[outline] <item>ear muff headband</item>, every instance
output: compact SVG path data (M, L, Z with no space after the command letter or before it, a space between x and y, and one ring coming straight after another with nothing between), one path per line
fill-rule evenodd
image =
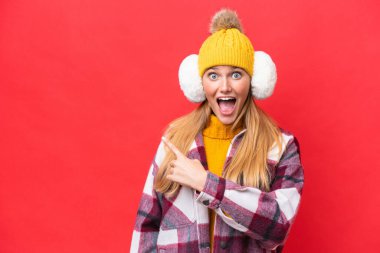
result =
M271 96L274 90L277 78L276 66L269 55L262 51L255 51L254 55L253 74L251 81L251 92L255 99L265 99ZM198 65L198 55L194 54L191 54L184 59L180 64L178 76L181 89L188 100L195 103L203 102L206 98L203 89L201 77L199 76Z

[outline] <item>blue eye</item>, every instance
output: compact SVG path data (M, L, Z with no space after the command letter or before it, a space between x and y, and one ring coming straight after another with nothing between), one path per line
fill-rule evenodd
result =
M242 77L241 73L239 72L234 72L232 75L232 76L234 79L238 79Z
M210 79L215 80L217 79L217 74L215 73L210 73L209 76Z

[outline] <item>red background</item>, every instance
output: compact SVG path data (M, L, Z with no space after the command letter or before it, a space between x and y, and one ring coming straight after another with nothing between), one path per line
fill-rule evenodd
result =
M337 1L295 1L132 1L80 0L52 1L1 0L0 5L0 253L29 252L128 252L136 211L149 166L165 126L169 121L191 110L195 105L189 103L182 94L178 84L177 73L181 60L191 53L196 53L206 36L210 17L222 7L236 8L255 49L268 52L277 64L278 82L273 97L259 103L282 127L294 133L299 139L306 180L301 207L284 252L378 252L380 198L377 189L379 177L379 110L380 6L377 0Z

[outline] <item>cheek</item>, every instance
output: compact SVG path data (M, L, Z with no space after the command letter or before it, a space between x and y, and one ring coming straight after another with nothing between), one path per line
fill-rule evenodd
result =
M206 83L207 84L203 84L203 87L206 97L212 97L215 92L215 89L214 89L209 85Z
M245 91L245 97L249 96L248 95L251 90L250 88L252 87L248 86Z
M250 84L246 85L248 84L243 85L239 86L239 87L237 91L240 96L245 98L247 97L249 92L250 92L251 88Z

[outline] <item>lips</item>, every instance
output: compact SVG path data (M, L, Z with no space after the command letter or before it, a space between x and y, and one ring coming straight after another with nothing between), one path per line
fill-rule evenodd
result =
M229 115L233 113L235 108L236 100L236 98L232 97L221 97L217 98L217 103L218 103L221 114L225 115Z

